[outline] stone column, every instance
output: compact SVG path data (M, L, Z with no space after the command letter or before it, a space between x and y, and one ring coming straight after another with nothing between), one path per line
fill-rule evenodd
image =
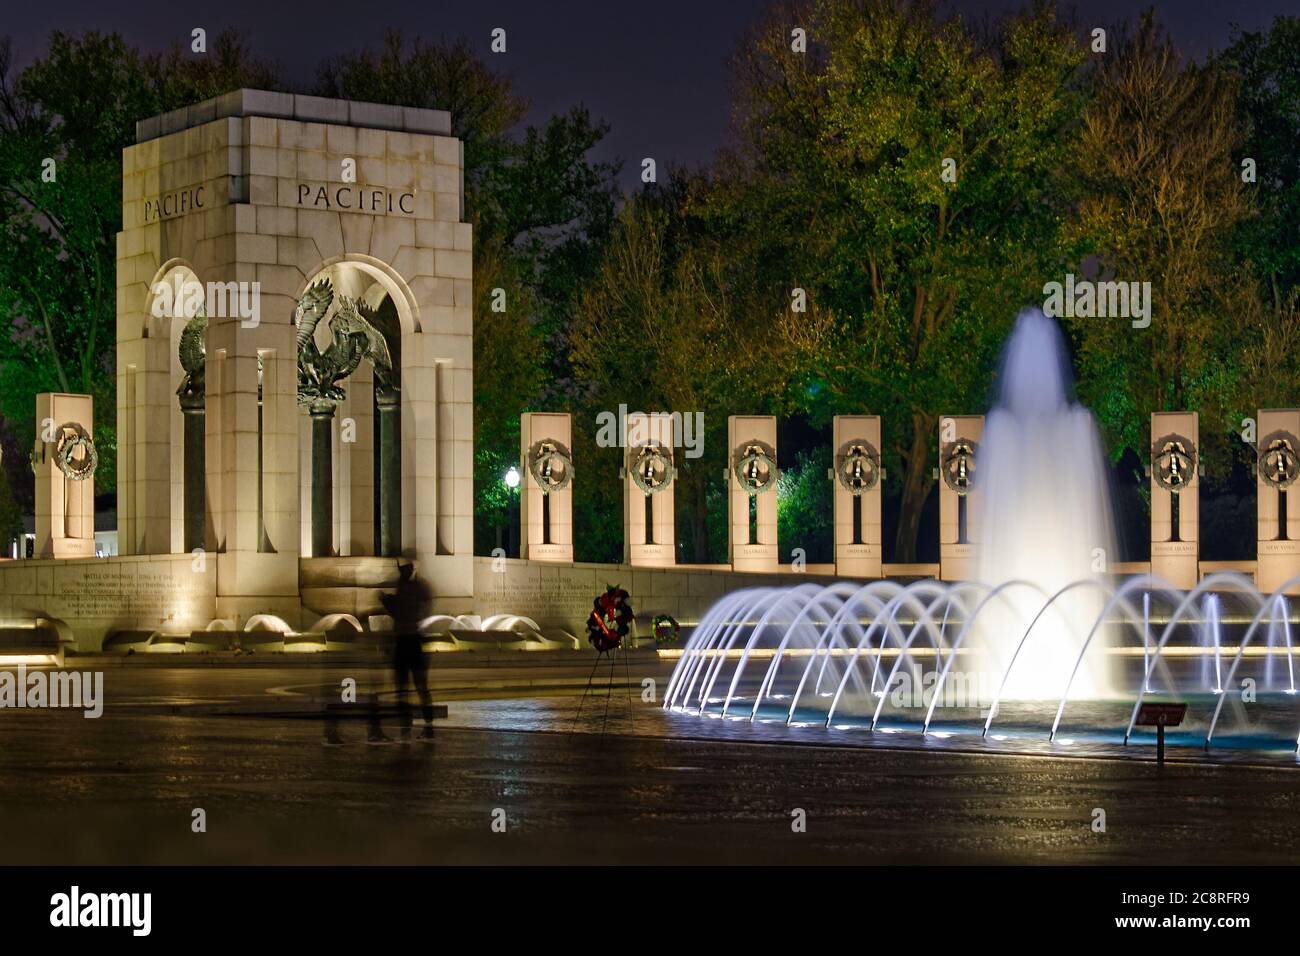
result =
M1152 447L1150 467L1151 513L1151 574L1164 578L1178 588L1193 589L1199 579L1199 437L1197 413L1163 412L1151 414Z
M400 394L388 388L380 388L377 393L378 417L377 425L379 456L378 492L379 498L379 531L378 554L382 556L398 555L401 551L402 535L400 432Z
M334 407L313 407L310 414L312 425L312 484L311 507L312 532L311 537L313 558L333 555L333 471L332 448Z
M651 567L670 567L675 565L675 482L673 421L669 415L653 415L637 412L627 415L627 446L622 477L624 488L624 561L632 566Z
M35 558L86 558L95 556L94 519L93 443L86 445L93 434L93 400L91 396L59 393L41 393L36 396L36 441L32 461L35 478ZM76 474L85 474L85 478L75 479L58 466L60 451L66 449L71 459L70 469Z
M882 546L881 499L884 474L880 459L881 425L879 416L836 416L833 425L835 455L831 477L834 484L834 522L836 575L877 578L882 576Z
M978 485L977 481L978 453L984 422L984 416L941 416L939 423L940 554L940 578L945 581L972 580L978 578L978 547L981 539L978 516Z
M1257 415L1257 586L1263 593L1271 593L1292 577L1300 574L1300 484L1294 483L1300 474L1300 409L1262 410ZM1286 590L1290 594L1300 593L1300 588L1293 585Z
M181 403L183 418L183 547L188 552L205 547L205 455L206 433L205 409L203 395L195 396L182 396Z
M572 519L572 499L571 416L567 413L524 413L521 417L521 457L522 479L520 501L521 557L531 560L553 562L572 562L574 558Z
M733 570L747 572L774 572L778 571L777 496L776 418L772 416L729 416L728 421L729 455L729 553Z

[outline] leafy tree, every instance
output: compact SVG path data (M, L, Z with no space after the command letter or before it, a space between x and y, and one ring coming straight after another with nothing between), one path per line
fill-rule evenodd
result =
M1258 214L1241 224L1240 251L1267 284L1268 298L1278 309L1300 284L1300 153L1295 146L1300 140L1300 18L1278 16L1268 31L1239 33L1221 57L1221 65L1237 74L1236 99L1238 117L1246 130L1246 137L1237 150L1235 168L1247 159L1254 161L1256 180L1247 190L1255 196Z
M811 451L797 453L792 467L782 469L778 479L778 532L783 558L794 548L802 548L809 563L828 563L834 561L833 526L833 487L827 476L832 466L833 455L829 446L821 446Z
M96 442L100 447L97 485L114 488L115 437L116 235L121 225L121 149L134 142L136 120L243 86L275 87L275 71L251 58L237 33L218 35L207 58L187 59L177 47L164 54L141 54L116 34L88 33L79 37L55 31L45 55L15 76L10 41L0 42L0 250L0 311L8 330L0 339L0 410L28 448L35 439L34 395L44 390L92 394L95 401Z
M1222 65L1238 74L1237 114L1247 132L1235 158L1238 169L1248 159L1255 163L1256 181L1245 186L1257 213L1241 222L1237 235L1236 256L1259 283L1259 296L1243 305L1236 327L1247 335L1239 339L1242 379L1237 412L1252 416L1259 407L1294 407L1300 400L1296 383L1300 373L1300 154L1295 147L1300 141L1300 17L1277 17L1267 32L1238 34L1222 57Z
M1112 31L1112 52L1095 64L1094 97L1086 116L1076 160L1082 197L1070 231L1106 276L1151 283L1151 326L1140 330L1124 319L1075 319L1072 328L1079 344L1080 392L1100 418L1115 458L1130 448L1146 461L1149 445L1150 411L1196 409L1202 414L1201 438L1221 463L1240 366L1243 315L1250 312L1253 289L1248 276L1233 274L1232 243L1235 229L1251 212L1234 157L1242 142L1242 128L1236 114L1235 78L1217 64L1186 63L1149 12L1132 31Z
M727 416L760 410L781 382L782 370L765 360L766 327L753 319L771 311L750 309L752 292L746 283L737 282L729 250L706 236L693 235L683 200L691 186L684 177L673 176L665 188L635 196L622 211L599 272L579 298L574 312L571 360L577 380L586 387L581 406L589 416L625 403L630 411L704 413L703 457L688 460L679 450L677 461L682 465L676 497L679 515L689 525L682 539L691 543L694 563L713 560L709 522L708 488L727 465ZM620 554L621 521L609 521L609 497L598 490L617 486L618 453L592 449L597 478L584 480L586 498L580 493L583 540L592 535L595 554Z
M568 378L566 336L571 306L581 286L595 271L604 239L613 223L617 164L594 161L589 155L609 131L580 106L520 131L529 106L504 76L489 69L464 41L432 44L417 38L408 44L398 32L390 31L378 49L352 52L326 60L319 69L315 91L320 95L451 111L452 132L464 142L466 211L475 233L475 478L476 524L483 532L502 527L509 517L502 475L519 453L519 414L562 392ZM493 311L495 288L504 290L505 312ZM495 535L480 541L480 550L491 546Z
M8 475L8 469L0 469L0 557L10 557L10 544L23 533L22 510L13 492Z
M1084 49L1047 6L1038 6L978 35L957 19L940 19L932 4L884 0L813 0L774 11L751 35L738 57L737 147L720 166L719 186L707 206L719 230L732 229L744 254L758 264L767 289L806 290L810 303L807 313L786 312L787 345L794 356L785 401L823 427L833 414L876 410L884 419L887 470L902 481L895 560L913 561L922 508L932 488L938 417L982 408L995 355L1018 309L1038 295L1044 273L1063 262L1059 223L1067 200L1058 170L1068 157L1083 101L1078 78ZM805 54L791 49L790 24L806 25L810 48Z
M497 531L506 531L511 516L509 492L502 479L509 466L519 464L519 415L543 390L546 361L545 347L534 326L517 321L516 314L529 315L534 307L533 289L519 276L520 262L495 244L478 243L474 273L475 371L475 432L476 536L481 549L494 547ZM505 311L494 311L494 289L505 289L506 302L513 305Z

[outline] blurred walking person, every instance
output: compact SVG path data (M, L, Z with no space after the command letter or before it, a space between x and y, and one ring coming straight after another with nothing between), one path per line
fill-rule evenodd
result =
M433 706L428 684L428 662L419 628L421 621L428 616L432 603L432 592L427 583L416 577L414 565L408 562L399 567L399 581L393 594L384 594L381 599L393 622L394 644L392 662L402 740L410 738L412 727L412 717L408 694L408 685L413 683L418 693L425 725L421 737L428 740L433 738Z

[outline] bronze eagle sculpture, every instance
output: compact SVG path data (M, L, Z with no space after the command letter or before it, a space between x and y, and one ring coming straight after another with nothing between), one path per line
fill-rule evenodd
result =
M205 337L208 324L206 312L200 308L198 313L187 322L180 336L178 347L178 357L184 373L184 377L176 393L180 398L183 407L189 401L201 408L205 393L205 374L206 356Z
M332 339L323 352L316 346L315 335L316 327L329 311L336 297L329 279L322 279L308 288L299 302L294 317L297 333L299 381L298 398L300 404L315 408L332 406L345 398L346 394L340 383L353 373L364 359L373 366L376 389L396 391L396 384L390 351L382 333L373 323L374 313L363 301L342 295L327 325Z

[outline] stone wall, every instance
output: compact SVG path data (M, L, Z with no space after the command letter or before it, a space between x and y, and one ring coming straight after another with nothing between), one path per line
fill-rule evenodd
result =
M107 636L119 630L160 630L182 632L206 627L215 616L216 574L212 561L196 563L190 555L145 555L100 559L0 561L0 618L20 624L42 617L66 624L76 639L76 651L98 652Z
M807 583L828 584L839 579L831 574L797 573L737 573L722 565L716 568L682 567L659 569L595 563L553 564L533 561L479 557L475 559L475 613L485 617L495 614L512 614L529 617L544 628L559 627L581 638L595 597L609 584L617 584L628 590L638 624L638 636L648 640L652 618L660 613L671 614L684 629L693 626L710 606L725 593L752 587L790 586Z

